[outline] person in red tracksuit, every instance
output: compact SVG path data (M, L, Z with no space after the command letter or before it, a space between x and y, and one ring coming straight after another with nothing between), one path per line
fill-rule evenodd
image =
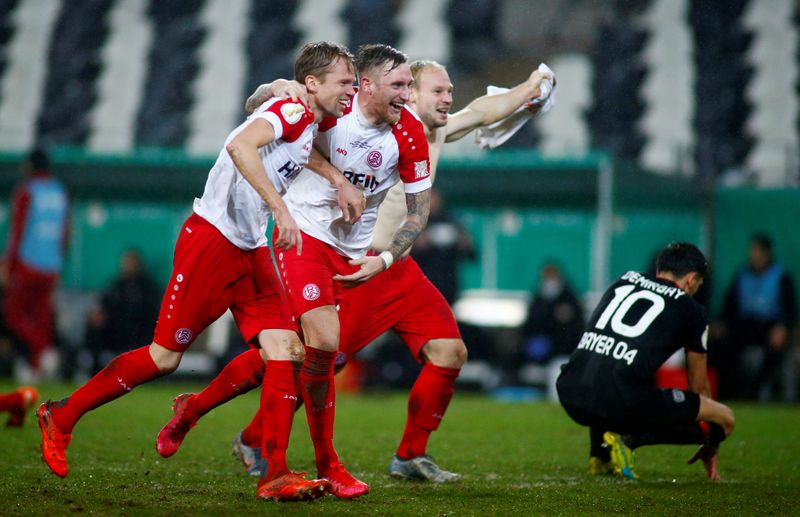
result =
M24 165L25 177L15 190L12 201L10 234L5 258L6 294L3 306L3 314L9 329L17 339L29 347L28 361L35 377L39 375L45 351L52 350L54 342L54 295L59 279L67 248L69 232L68 198L66 190L62 183L50 174L50 165L47 153L41 149L35 149L28 156Z

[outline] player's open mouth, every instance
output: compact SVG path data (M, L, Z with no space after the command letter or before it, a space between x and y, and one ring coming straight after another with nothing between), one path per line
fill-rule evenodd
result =
M436 111L441 114L446 115L449 113L449 108L440 108L436 110Z
M403 106L403 103L392 102L394 103L390 103L390 107L398 112L402 110L404 105Z

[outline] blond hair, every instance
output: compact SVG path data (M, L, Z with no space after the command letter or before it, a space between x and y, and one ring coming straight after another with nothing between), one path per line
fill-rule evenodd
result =
M415 60L410 63L411 72L413 77L414 83L413 82L415 88L419 88L421 74L427 70L438 70L446 72L446 68L438 62L431 60Z

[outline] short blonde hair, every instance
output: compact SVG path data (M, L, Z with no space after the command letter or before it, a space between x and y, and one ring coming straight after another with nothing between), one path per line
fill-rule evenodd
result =
M415 89L419 87L420 79L422 73L427 70L438 70L446 72L446 68L438 62L431 60L415 60L410 63L411 72L413 77Z

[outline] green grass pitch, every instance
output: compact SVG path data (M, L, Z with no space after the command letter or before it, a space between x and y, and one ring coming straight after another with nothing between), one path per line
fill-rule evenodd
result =
M85 416L76 428L68 454L71 474L64 480L51 475L39 456L39 430L30 414L23 430L0 428L0 515L246 515L252 513L275 515L531 515L642 514L653 515L800 515L800 411L797 407L736 405L738 430L723 446L719 462L723 482L708 483L701 466L684 464L693 447L648 447L637 452L637 470L642 479L635 482L586 475L588 433L570 421L559 406L545 403L507 404L474 394L457 393L440 430L434 434L428 449L443 466L464 474L462 481L442 486L393 480L384 473L402 432L405 418L405 392L338 397L335 443L349 470L372 486L370 495L349 502L329 497L310 503L272 503L255 499L256 480L248 476L230 454L230 441L248 420L258 401L255 391L207 415L188 436L178 454L167 460L158 457L154 447L156 433L170 416L171 399L180 392L198 390L199 385L164 381L142 386L129 395ZM304 414L297 413L288 460L292 469L313 472L313 456ZM41 387L43 397L61 398L75 386L45 385ZM12 389L6 381L0 389Z

